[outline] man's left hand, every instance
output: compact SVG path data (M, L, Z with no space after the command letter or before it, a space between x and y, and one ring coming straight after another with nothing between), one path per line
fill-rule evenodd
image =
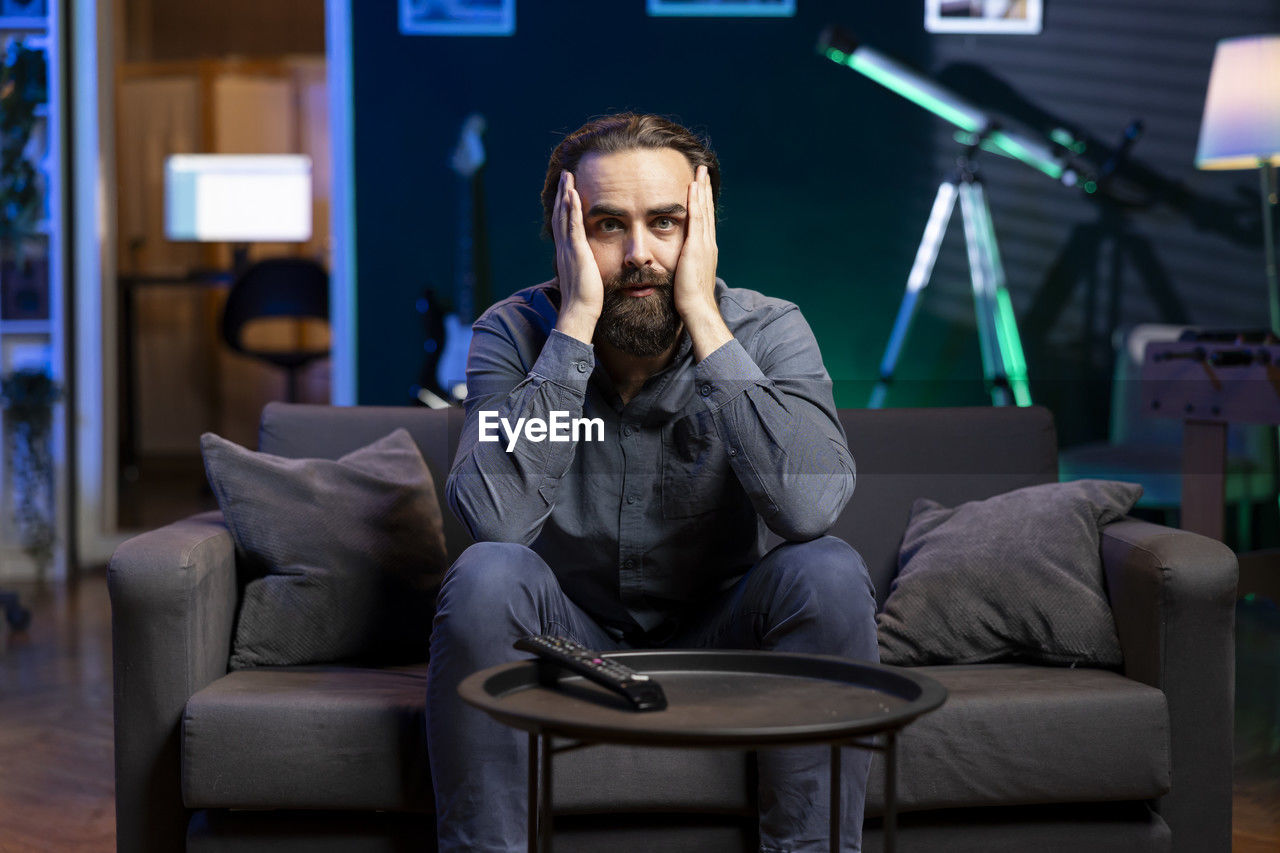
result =
M691 337L697 359L701 360L733 337L722 320L714 294L718 250L716 242L713 196L706 167L700 165L689 188L685 239L677 265L674 280L674 299L675 307Z

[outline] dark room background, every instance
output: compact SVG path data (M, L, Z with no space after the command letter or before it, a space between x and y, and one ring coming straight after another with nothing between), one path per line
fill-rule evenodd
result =
M414 305L425 286L452 289L461 181L448 166L461 124L472 111L487 117L483 207L494 298L550 278L551 244L540 239L540 192L549 153L560 138L590 117L626 109L665 114L709 135L723 165L718 272L730 285L754 288L798 303L816 332L841 406L865 406L934 194L960 151L953 128L868 79L817 56L814 43L825 24L840 24L880 51L910 63L986 108L1003 111L1039 130L1065 126L1104 156L1134 119L1144 128L1116 181L1128 204L1112 204L1055 182L1023 165L985 153L979 159L1028 360L1034 399L1054 409L1063 445L1105 437L1114 330L1149 321L1250 328L1267 325L1257 172L1196 172L1193 162L1204 95L1217 39L1280 29L1280 5L1271 0L1047 0L1040 36L926 34L921 3L857 4L832 0L799 0L793 19L648 18L642 0L602 3L521 0L513 37L401 36L393 0L352 3L359 403L405 404L421 361L423 329ZM958 213L903 356L888 405L986 404Z

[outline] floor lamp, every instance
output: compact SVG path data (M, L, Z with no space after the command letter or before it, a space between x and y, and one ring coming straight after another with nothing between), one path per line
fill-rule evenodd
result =
M1272 34L1225 39L1218 42L1211 71L1196 156L1196 168L1211 170L1259 169L1262 197L1262 220L1271 332L1280 334L1280 282L1277 275L1274 214L1277 204L1276 168L1280 165L1280 35Z
M1259 169L1260 175L1264 252L1268 292L1270 332L1280 336L1280 282L1277 275L1274 214L1277 204L1276 168L1280 165L1280 33L1224 39L1218 42L1211 71L1196 156L1196 168L1215 170ZM1259 577L1272 585L1280 567L1280 552L1272 551L1240 556L1240 593L1257 587ZM1225 457L1225 430L1215 440L1221 448L1213 453Z

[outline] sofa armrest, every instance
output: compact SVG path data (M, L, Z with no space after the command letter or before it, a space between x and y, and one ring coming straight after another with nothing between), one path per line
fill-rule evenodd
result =
M179 729L184 706L191 695L227 672L237 595L233 540L217 512L192 517L126 541L114 552L107 572L112 616L117 837L117 849L133 851L169 851L183 848L188 816L181 799Z
M1192 533L1128 518L1104 527L1101 548L1105 575L1128 677L1159 688L1165 693L1170 716L1172 789L1159 803L1160 812L1173 831L1174 851L1230 851L1231 839L1232 757L1234 686L1234 614L1237 586L1236 555L1220 542Z

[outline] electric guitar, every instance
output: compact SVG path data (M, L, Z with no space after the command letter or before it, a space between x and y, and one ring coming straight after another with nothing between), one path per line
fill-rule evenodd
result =
M444 317L444 340L436 371L437 385L453 403L461 402L466 396L465 368L472 335L471 325L474 320L477 291L482 291L487 305L487 253L484 248L481 170L485 163L485 152L481 138L486 128L486 120L478 114L472 114L464 121L458 142L451 159L451 167L463 180L458 214L459 233L455 273L455 311Z
M448 394L439 386L437 378L438 367L445 339L445 314L441 308L434 289L428 286L416 302L415 307L421 316L424 326L424 353L417 381L411 390L412 402L434 408L448 408L451 404Z

